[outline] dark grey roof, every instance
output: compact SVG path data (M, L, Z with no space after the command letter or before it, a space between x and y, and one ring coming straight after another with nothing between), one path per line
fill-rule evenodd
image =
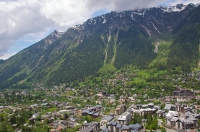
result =
M154 108L155 109L160 109L160 106L155 105Z
M179 130L176 132L187 132L187 130Z
M104 120L110 121L114 118L111 116L106 116L101 119Z
M123 126L121 124L117 124L116 128L121 128Z
M160 114L165 113L165 110L159 110L155 113Z
M122 126L123 127L119 129L121 130L129 130L129 126Z
M132 124L130 124L129 127L130 129L134 129L134 125Z
M110 131L106 128L107 129L102 130L102 132L108 132Z
M99 113L95 113L92 115L96 116L99 116Z
M87 114L92 115L94 114L94 112L90 112Z
M131 132L138 132L138 130L131 130Z
M82 113L89 113L89 112L88 108L87 110L83 110Z
M137 130L139 130L140 129L142 125L140 124L134 124L134 128Z
M137 107L142 107L144 105L142 104L136 104Z
M80 131L81 132L92 132L93 131L93 127L87 127L87 128Z
M172 105L170 104L166 104L164 108L166 110L170 110Z
M108 125L111 125L116 126L117 124L117 122L112 121L111 123L110 121Z

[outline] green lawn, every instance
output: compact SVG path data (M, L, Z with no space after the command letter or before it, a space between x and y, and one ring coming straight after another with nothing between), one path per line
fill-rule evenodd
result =
M144 78L149 78L150 77L150 73L149 72L145 70L142 70L138 72L138 75Z
M102 68L101 67L99 71L102 72L116 71L116 68L111 64L104 64L104 66Z

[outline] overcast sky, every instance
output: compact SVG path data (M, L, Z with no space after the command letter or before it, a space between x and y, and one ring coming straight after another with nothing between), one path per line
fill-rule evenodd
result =
M178 3L182 3L186 4L191 3L199 3L199 0L0 0L0 59L6 59L15 54L21 50L37 42L45 37L53 31L53 30L58 29L65 31L70 27L74 25L83 23L83 22L92 17L110 12L111 11L116 11L131 10L141 8L145 8L162 5L175 5Z

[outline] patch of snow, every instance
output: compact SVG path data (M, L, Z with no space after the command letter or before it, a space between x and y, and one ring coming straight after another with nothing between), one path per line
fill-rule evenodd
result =
M143 10L138 10L140 9L136 10L137 12L141 12Z
M111 35L109 35L108 39L108 43L109 43L111 39Z
M135 19L132 17L135 15L131 14L131 19Z
M151 22L153 26L160 35L161 33L159 31L152 22Z
M81 25L77 25L73 26L74 29L78 29L80 26Z
M61 30L57 29L56 32L59 33L65 33Z
M104 19L106 17L103 15L100 17Z
M96 25L96 20L94 20L94 25Z
M159 24L160 24L157 20L153 17L156 23Z
M146 28L146 27L141 24L140 24L147 32L149 35L150 40L151 38L151 32L150 34L151 31Z
M185 9L186 7L186 5L184 5L180 8L179 8L176 6L165 7L161 7L161 9L165 12L179 12Z
M143 15L143 13L139 13L135 12L134 14L141 15Z
M144 10L143 14L143 18L145 13L146 11L146 10Z
M125 12L120 12L119 14L120 18L125 16Z
M154 52L157 53L158 53L158 48L160 44L158 41L155 45L155 47Z
M84 29L84 26L81 24L77 25L76 25L72 27L74 30L78 29L76 30L83 29Z
M104 15L101 16L101 17L103 20L102 24L103 22L103 24L106 23L106 20Z

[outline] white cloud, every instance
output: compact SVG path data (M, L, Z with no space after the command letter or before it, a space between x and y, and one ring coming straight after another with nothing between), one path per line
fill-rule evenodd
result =
M191 3L196 4L200 3L200 1L198 0L166 0L166 3L169 5L174 5L182 3L185 4L190 4Z
M0 60L5 60L16 54L16 52L13 53L5 54L4 55L0 57Z
M41 39L53 29L61 29L65 30L70 27L74 25L82 23L88 19L96 12L101 10L114 11L130 10L132 9L145 8L159 5L159 4L167 2L171 5L171 4L184 3L189 3L193 2L197 4L198 0L139 0L137 1L129 0L73 0L0 0L0 43L0 56L6 53L11 46L15 44L15 42L24 38L30 38L26 36L31 36L31 40L36 40Z
M88 3L87 3L89 7L94 8L105 8L105 6L108 10L112 11L116 11L131 10L135 9L146 8L159 5L160 4L164 1L166 0L136 0L138 1L128 0L102 0L99 2L92 0L88 0Z

